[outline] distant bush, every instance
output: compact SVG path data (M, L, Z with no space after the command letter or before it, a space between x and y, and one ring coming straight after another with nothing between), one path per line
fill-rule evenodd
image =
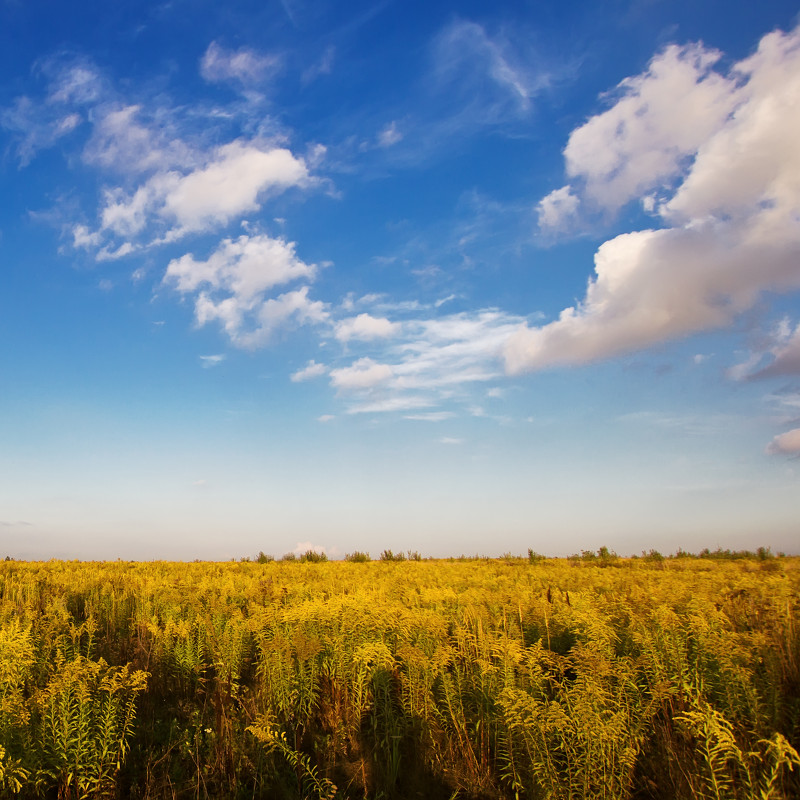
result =
M314 563L327 562L328 558L325 552L319 552L312 550L308 550L300 557L300 561L306 563Z
M380 561L397 562L405 561L406 557L402 551L395 554L391 549L385 549L380 556Z
M345 561L357 563L363 563L371 561L370 556L368 552L355 551L352 553L346 554Z
M597 552L597 560L600 566L604 567L611 566L619 566L619 558L616 552L609 550L607 546L602 546Z
M274 561L274 556L267 554L262 551L261 550L256 558L256 562L260 564L265 564Z
M645 552L643 550L642 557L644 561L660 563L664 561L664 557L659 551L654 549L650 549L649 551Z
M539 563L545 560L545 556L536 552L530 548L528 548L528 559L529 563Z
M298 556L293 552L288 552L283 555L281 560L285 562L289 562L296 561Z

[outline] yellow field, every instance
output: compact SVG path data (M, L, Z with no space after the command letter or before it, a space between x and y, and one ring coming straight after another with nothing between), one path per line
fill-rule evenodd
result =
M499 559L349 563L160 563L0 562L0 796L187 798L194 797L575 798L787 798L800 796L800 631L800 559L737 560L675 558L589 561Z

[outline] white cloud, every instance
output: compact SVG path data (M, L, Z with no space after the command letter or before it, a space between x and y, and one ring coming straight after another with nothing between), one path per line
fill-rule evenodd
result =
M571 134L564 152L568 176L585 180L585 194L599 206L613 210L654 187L659 187L681 171L684 159L693 155L725 122L738 100L735 80L726 78L711 69L721 55L696 43L684 47L670 46L652 60L647 71L641 75L626 79L617 87L619 98L609 110L593 117Z
M501 362L504 343L520 324L521 318L489 309L470 313L465 312L432 319L410 319L405 321L391 340L372 340L371 347L373 351L384 342L378 361L363 356L350 366L330 371L332 385L349 393L348 413L405 411L438 406L444 403L469 402L470 385L496 379L502 375ZM413 418L433 420L453 411L436 410Z
M769 333L762 337L762 346L749 354L745 360L728 369L728 376L735 380L750 380L766 378L800 375L800 324L793 331L788 319L784 318Z
M440 444L451 445L458 445L462 444L464 440L460 438L448 437L442 437L438 440Z
M332 421L336 417L333 415L329 414L325 414L318 417L317 416L317 421L324 424L325 423Z
M382 398L362 400L350 406L347 411L348 414L377 413L389 413L431 407L437 403L434 399L420 395L389 395Z
M299 289L265 300L260 298L245 302L233 295L217 301L204 292L199 295L195 304L195 314L198 325L202 326L215 320L220 322L233 343L240 347L253 349L266 345L277 329L292 324L300 325L323 322L327 317L324 302L308 300L308 287L304 286Z
M772 354L774 360L768 365L757 372L751 377L758 378L763 378L781 376L800 375L800 325L798 325L792 335L785 342L773 349Z
M321 76L330 74L332 70L336 54L336 48L332 45L328 45L319 60L308 67L303 71L301 78L303 84L307 84Z
M328 369L325 365L312 360L305 367L295 372L290 377L291 382L301 382L325 375Z
M96 232L90 232L87 226L81 224L76 224L72 230L74 248L93 248L98 246L101 240L100 234Z
M774 437L766 449L766 453L774 455L791 455L800 454L800 428L796 428Z
M378 143L380 147L390 147L400 142L403 138L403 134L398 130L396 122L394 120L381 131L378 137Z
M309 178L305 163L285 148L263 148L251 142L237 140L219 147L209 165L183 176L165 182L169 187L163 197L163 206L158 212L161 216L174 219L182 231L199 231L215 225L224 224L245 213L258 210L267 192L278 193L292 186L304 186Z
M339 389L354 390L368 389L387 382L393 375L392 369L389 365L377 363L367 357L358 360L348 367L330 370L331 384Z
M38 151L51 147L78 127L83 121L83 117L76 113L64 113L63 109L38 104L27 97L20 97L8 108L0 110L0 127L9 131L17 140L16 152L21 166L29 164Z
M632 88L618 103L625 112L607 111L608 119L633 125L633 133L623 135L618 149L589 169L591 149L582 134L567 163L582 164L588 191L600 198L607 187L610 208L673 172L682 164L682 156L697 153L672 198L659 206L663 220L674 227L623 234L601 245L595 256L595 273L582 302L561 312L558 320L537 328L520 327L505 348L506 367L511 373L557 365L582 364L731 323L742 312L752 307L764 291L788 291L800 286L800 136L800 33L777 33L763 37L756 55L736 65L731 80L708 72L717 56L697 48L671 49L652 63L649 72L622 85ZM674 107L703 105L698 118L674 114ZM612 124L605 120L596 141L610 146L604 137ZM679 133L674 127L685 120L692 131ZM594 130L591 119L580 131ZM675 101L668 115L666 97ZM678 103L678 89L687 99ZM640 109L644 119L632 119Z
M156 110L151 113L150 125L141 123L142 107L134 104L97 110L92 136L83 151L83 158L88 163L125 174L194 166L200 156L181 139L168 112Z
M305 263L296 256L296 244L280 238L275 239L265 235L243 235L235 239L224 239L206 261L198 261L190 253L169 262L164 279L175 284L180 293L191 293L202 287L226 291L245 304L274 286L300 279L313 280L317 267Z
M446 387L466 383L487 381L499 377L499 362L504 344L519 326L520 319L496 310L483 310L472 313L459 313L436 319L418 321L406 324L413 338L397 344L393 351L401 357L394 368L398 388L411 389Z
M215 354L213 355L207 355L199 356L201 363L204 368L210 368L216 366L220 364L225 360L226 356L223 354Z
M230 50L222 47L216 42L211 42L201 60L200 69L202 77L208 82L220 82L235 81L246 86L259 84L276 73L280 69L281 61L279 56L267 54L260 54L251 49L242 47L237 50Z
M376 318L365 312L355 317L348 318L340 321L335 325L334 334L339 341L346 342L351 339L366 340L388 338L397 334L402 327L397 323L393 323L385 318Z
M50 87L48 97L48 101L52 103L80 105L89 105L95 103L105 95L106 91L102 77L97 69L91 63L75 63L64 66L57 58L44 63L44 72L50 76Z
M573 194L570 186L566 186L553 191L541 200L537 206L538 218L538 223L541 228L557 232L565 230L569 225L570 221L575 217L579 204L579 198Z
M325 546L313 543L310 541L298 542L292 552L299 556L304 555L307 551L312 551L319 554L327 554L327 549Z
M215 149L202 165L184 175L174 170L157 172L131 194L119 189L107 190L101 214L101 230L127 238L139 236L151 222L169 229L157 243L174 241L190 233L211 231L247 213L257 211L268 196L280 193L293 186L306 187L311 181L305 162L284 148L273 147L253 141L236 140ZM157 157L158 162L167 157L162 154Z
M299 280L312 280L317 272L315 266L307 264L297 257L294 243L264 235L249 236L243 235L236 240L224 239L206 261L199 261L189 253L170 262L163 279L182 294L195 295L195 315L198 325L202 326L212 321L220 322L232 342L238 346L252 348L266 344L276 329L290 323L302 325L326 320L328 315L324 303L308 299L308 286L284 293L276 298L267 298L267 293L276 286Z
M531 69L517 54L509 42L500 37L491 37L481 25L468 20L456 20L448 25L440 34L435 42L436 76L441 85L449 87L451 91L457 87L469 96L470 103L479 103L487 115L486 123L505 114L510 105L515 114L527 112L532 97L549 83L549 77L543 72Z
M405 419L418 421L433 422L440 422L451 418L455 416L454 412L446 411L435 411L433 412L423 412L405 415Z

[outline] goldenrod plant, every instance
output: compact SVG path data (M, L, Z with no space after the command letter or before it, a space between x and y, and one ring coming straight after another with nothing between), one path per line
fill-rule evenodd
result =
M787 800L800 795L800 666L800 560L759 552L623 558L603 548L568 559L506 555L499 559L465 557L436 561L387 552L374 561L359 552L338 563L311 556L278 560L266 557L223 563L165 563L0 562L0 798L275 798L282 800L313 798L528 800Z

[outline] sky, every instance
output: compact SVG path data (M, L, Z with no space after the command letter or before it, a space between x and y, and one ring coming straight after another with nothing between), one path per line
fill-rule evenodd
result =
M0 0L0 558L225 559L317 549L336 559L355 551L415 550L426 556L539 552L556 556L607 546L621 554L726 548L800 552L800 30L796 2L616 0L607 3L293 0L44 3Z

